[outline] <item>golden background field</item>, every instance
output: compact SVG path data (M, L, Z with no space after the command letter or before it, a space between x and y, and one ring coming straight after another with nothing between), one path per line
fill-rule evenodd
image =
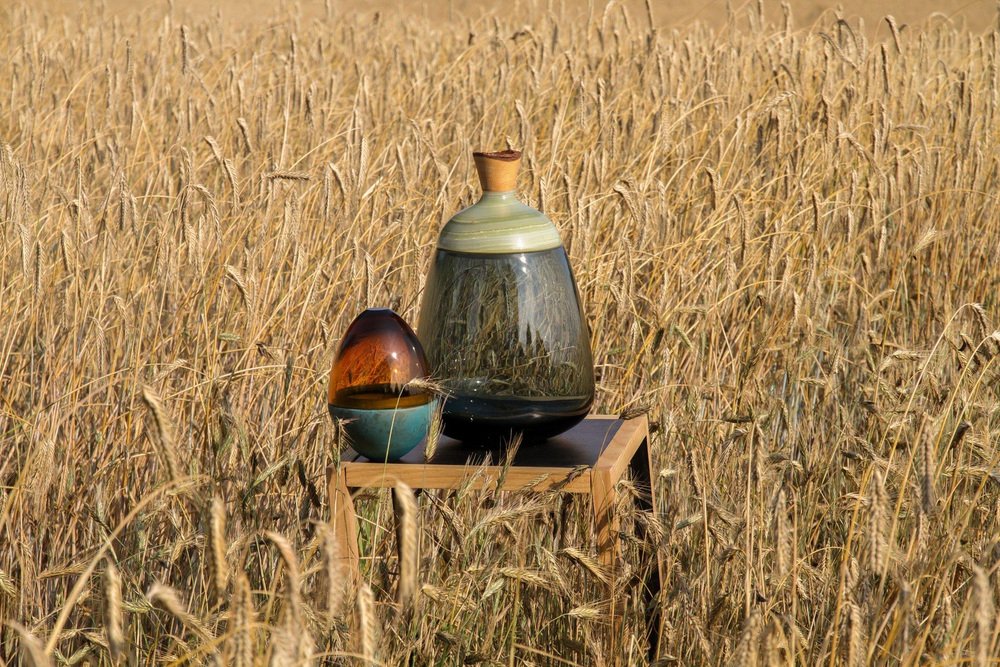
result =
M209 3L198 0L174 0L173 7L182 14L203 18L220 14L228 22L243 26L269 19L276 14L297 13L310 17L325 15L328 6L338 13L380 13L408 20L452 21L476 21L498 14L515 23L531 24L541 12L555 7L575 20L585 20L587 13L603 13L606 3L577 0L544 1L540 0L416 0L412 2L394 2L390 0L308 0L296 3L270 0L227 0ZM839 9L846 18L863 20L869 28L876 28L885 15L892 15L902 24L924 24L928 19L950 21L957 27L979 32L992 28L996 21L996 3L990 0L844 0L839 2L816 0L792 0L787 3L797 25L807 27ZM699 22L716 27L724 26L731 10L737 14L757 4L743 0L652 0L651 5L657 26L667 28L683 27ZM166 6L166 2L137 3L130 0L105 0L101 2L69 2L65 0L40 0L40 6L63 15L79 15L103 7L112 15L127 16L139 9L153 11ZM769 0L764 3L765 17L776 22L783 17L782 3ZM616 2L638 18L646 15L646 4L640 0Z
M795 5L791 26L773 2L726 17L719 4L654 6L651 25L644 4L561 12L537 6L486 20L435 9L432 21L378 7L227 5L221 11L153 5L136 17L114 1L104 10L54 1L49 5L0 7L0 572L0 646L6 664L152 664L166 661L229 664L323 664L346 654L356 664L642 664L648 627L633 595L658 550L666 565L660 634L662 664L996 664L1000 545L1000 335L998 331L999 34L987 3L951 4L974 30L906 5L848 4L844 21ZM478 490L418 499L416 509L369 494L361 498L364 586L347 586L324 527L329 514L324 475L343 447L325 410L326 375L344 327L366 305L391 305L413 322L431 252L442 221L478 195L470 151L509 144L525 150L520 192L555 221L569 251L592 330L600 413L649 411L660 507L652 521L621 507L626 544L616 588L596 561L584 502ZM397 604L401 561L415 555L420 569L402 584L420 591L410 606ZM416 527L419 544L395 538L395 523ZM611 605L625 613L615 632L607 622ZM648 539L629 540L634 523L643 522Z

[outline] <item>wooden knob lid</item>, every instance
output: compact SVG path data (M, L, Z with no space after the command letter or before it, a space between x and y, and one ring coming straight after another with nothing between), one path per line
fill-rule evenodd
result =
M522 155L520 151L512 150L506 150L497 152L474 152L473 155L481 185L484 192L506 192L513 191L516 187L516 181Z

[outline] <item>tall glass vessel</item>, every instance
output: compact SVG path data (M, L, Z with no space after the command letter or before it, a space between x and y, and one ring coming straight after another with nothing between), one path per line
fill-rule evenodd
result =
M570 265L556 228L545 215L519 201L514 190L521 156L519 151L473 154L484 194L477 203L454 216L442 229L423 298L418 331L434 376L448 392L443 411L444 432L451 437L486 445L501 444L520 432L526 442L543 440L569 429L585 417L594 399L594 376L588 330Z

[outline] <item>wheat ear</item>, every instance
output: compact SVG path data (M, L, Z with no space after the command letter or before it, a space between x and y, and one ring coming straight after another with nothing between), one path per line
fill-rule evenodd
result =
M176 451L173 426L160 398L150 386L143 386L141 395L153 418L156 436L154 440L158 446L162 457L167 467L170 479L176 481L182 478L181 470Z
M27 628L16 622L8 622L9 626L18 634L21 646L20 654L27 667L51 667L51 660L44 650L41 643Z
M221 601L227 588L228 578L228 562L226 558L226 514L224 502L218 497L213 497L210 514L210 537L212 561L213 582L217 601Z
M109 650L113 664L119 664L124 656L123 618L122 611L121 578L117 567L109 560L105 573L105 595L106 599L105 626Z
M417 503L411 487L399 482L392 490L392 499L395 518L399 567L400 572L397 590L397 601L403 609L409 606L416 591L419 563L417 517Z

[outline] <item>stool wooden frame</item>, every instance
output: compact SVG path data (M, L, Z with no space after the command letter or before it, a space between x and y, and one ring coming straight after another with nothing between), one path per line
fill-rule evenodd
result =
M616 505L617 499L616 484L628 472L640 491L635 500L638 510L652 512L656 506L650 463L648 422L645 415L628 420L596 415L589 417L569 431L540 445L520 447L504 476L502 463L478 466L475 459L484 457L484 452L445 437L440 439L432 462L424 462L423 443L400 462L388 463L371 461L348 449L342 457L340 466L330 466L328 473L331 525L339 545L341 557L347 559L353 578L359 574L358 526L353 497L362 489L390 488L401 482L414 489L456 490L466 484L473 488L481 488L502 478L501 491L543 491L555 489L562 492L591 495L593 519L600 561L614 574L620 551ZM646 605L650 615L650 653L655 654L658 616L656 602L660 587L660 558L657 550L657 564L643 588Z

